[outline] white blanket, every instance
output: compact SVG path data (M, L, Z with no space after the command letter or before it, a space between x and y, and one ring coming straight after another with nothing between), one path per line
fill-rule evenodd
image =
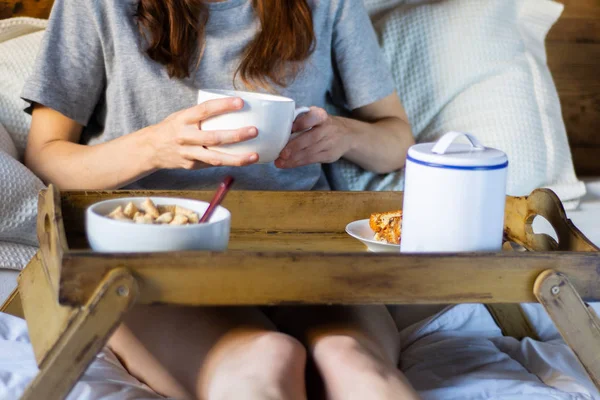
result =
M505 399L541 400L546 399L566 400L600 399L600 394L589 379L571 351L560 338L545 343L527 339L520 341L510 337L505 338L483 305L464 304L452 307L434 317L405 329L402 333L403 343L401 357L401 368L425 400L441 399L448 400Z
M127 372L110 350L106 349L97 355L94 361L80 380L68 397L68 400L122 400L145 399L159 399L163 398L141 383ZM32 349L30 344L25 321L21 319L0 312L0 399L9 400L18 399L28 384L38 371Z
M425 400L474 400L483 399L540 400L544 399L567 400L583 400L600 399L600 395L586 375L568 347L559 338L545 343L527 339L520 342L512 338L503 336L484 306L466 304L452 307L437 315L403 330L402 341L401 367ZM106 349L100 353L69 396L69 400L118 400L162 398L127 373L112 353ZM0 399L17 399L37 371L24 320L0 313Z

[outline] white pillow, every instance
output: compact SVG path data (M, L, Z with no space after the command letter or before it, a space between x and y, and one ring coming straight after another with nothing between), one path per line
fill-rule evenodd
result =
M393 73L397 89L409 116L415 136L419 142L432 141L447 131L456 130L473 133L486 145L504 150L510 159L508 193L512 195L526 195L538 187L551 187L569 208L574 208L585 191L585 186L575 175L558 97L546 60L544 42L546 34L561 14L563 5L547 0L446 0L417 6L399 6L384 14L379 14L374 23L379 34L382 47ZM329 167L328 175L334 188L340 190L401 190L403 186L403 171L387 175L377 175L363 171L355 165L342 161Z
M19 153L19 158L24 154L31 117L23 111L26 105L24 101L20 99L20 94L25 82L33 67L43 35L43 30L47 24L46 20L27 18L14 18L10 19L0 20L0 77L0 122L6 129L13 139Z

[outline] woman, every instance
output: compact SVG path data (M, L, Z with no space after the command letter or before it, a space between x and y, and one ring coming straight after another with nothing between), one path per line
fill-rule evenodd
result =
M386 173L403 167L406 151L413 141L406 115L395 92L366 12L356 0L235 0L213 1L191 0L56 0L35 69L23 91L33 116L25 163L44 180L64 189L164 188L177 189L214 188L226 174L236 177L236 189L293 190L329 189L320 165L345 158L369 170ZM328 307L279 309L267 316L256 308L211 308L140 306L134 308L108 343L130 372L162 395L180 398L223 399L306 399L305 370L307 356L321 380L323 393L330 399L407 399L416 397L396 367L399 355L398 329L384 307ZM296 120L293 131L312 129L291 141L273 164L257 164L257 154L234 156L207 149L214 145L248 140L259 134L253 126L226 132L202 132L201 121L213 115L234 111L242 107L242 99L221 99L194 106L198 88L240 89L275 92L292 98L300 105L312 105L311 111ZM331 116L322 108L329 103L347 111L348 118Z

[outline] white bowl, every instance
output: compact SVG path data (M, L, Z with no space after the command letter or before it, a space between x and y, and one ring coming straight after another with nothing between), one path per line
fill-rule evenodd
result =
M120 205L125 207L130 201L139 207L146 197L134 197L108 200L96 203L86 209L86 231L89 244L94 251L103 252L154 252L196 250L224 251L228 245L230 233L231 213L219 205L208 223L194 224L178 226L174 225L166 225L138 224L131 222L114 220L105 216ZM149 197L157 205L178 205L194 211L201 217L210 203L186 199L162 197Z
M374 232L369 225L369 219L364 219L349 223L346 227L346 232L351 236L361 241L367 248L371 252L400 252L400 245L392 244L385 242L378 241L374 239Z

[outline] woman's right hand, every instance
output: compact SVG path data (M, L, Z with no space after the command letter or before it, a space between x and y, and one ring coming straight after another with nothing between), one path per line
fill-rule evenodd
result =
M243 100L239 98L225 98L206 101L198 105L172 114L160 123L149 128L148 139L152 162L155 169L176 169L181 168L190 170L215 166L245 166L258 162L258 154L252 153L241 155L232 155L206 148L221 145L242 142L256 137L258 133L256 127L246 127L229 131L201 131L201 124L203 120L216 115L239 110L243 107Z

